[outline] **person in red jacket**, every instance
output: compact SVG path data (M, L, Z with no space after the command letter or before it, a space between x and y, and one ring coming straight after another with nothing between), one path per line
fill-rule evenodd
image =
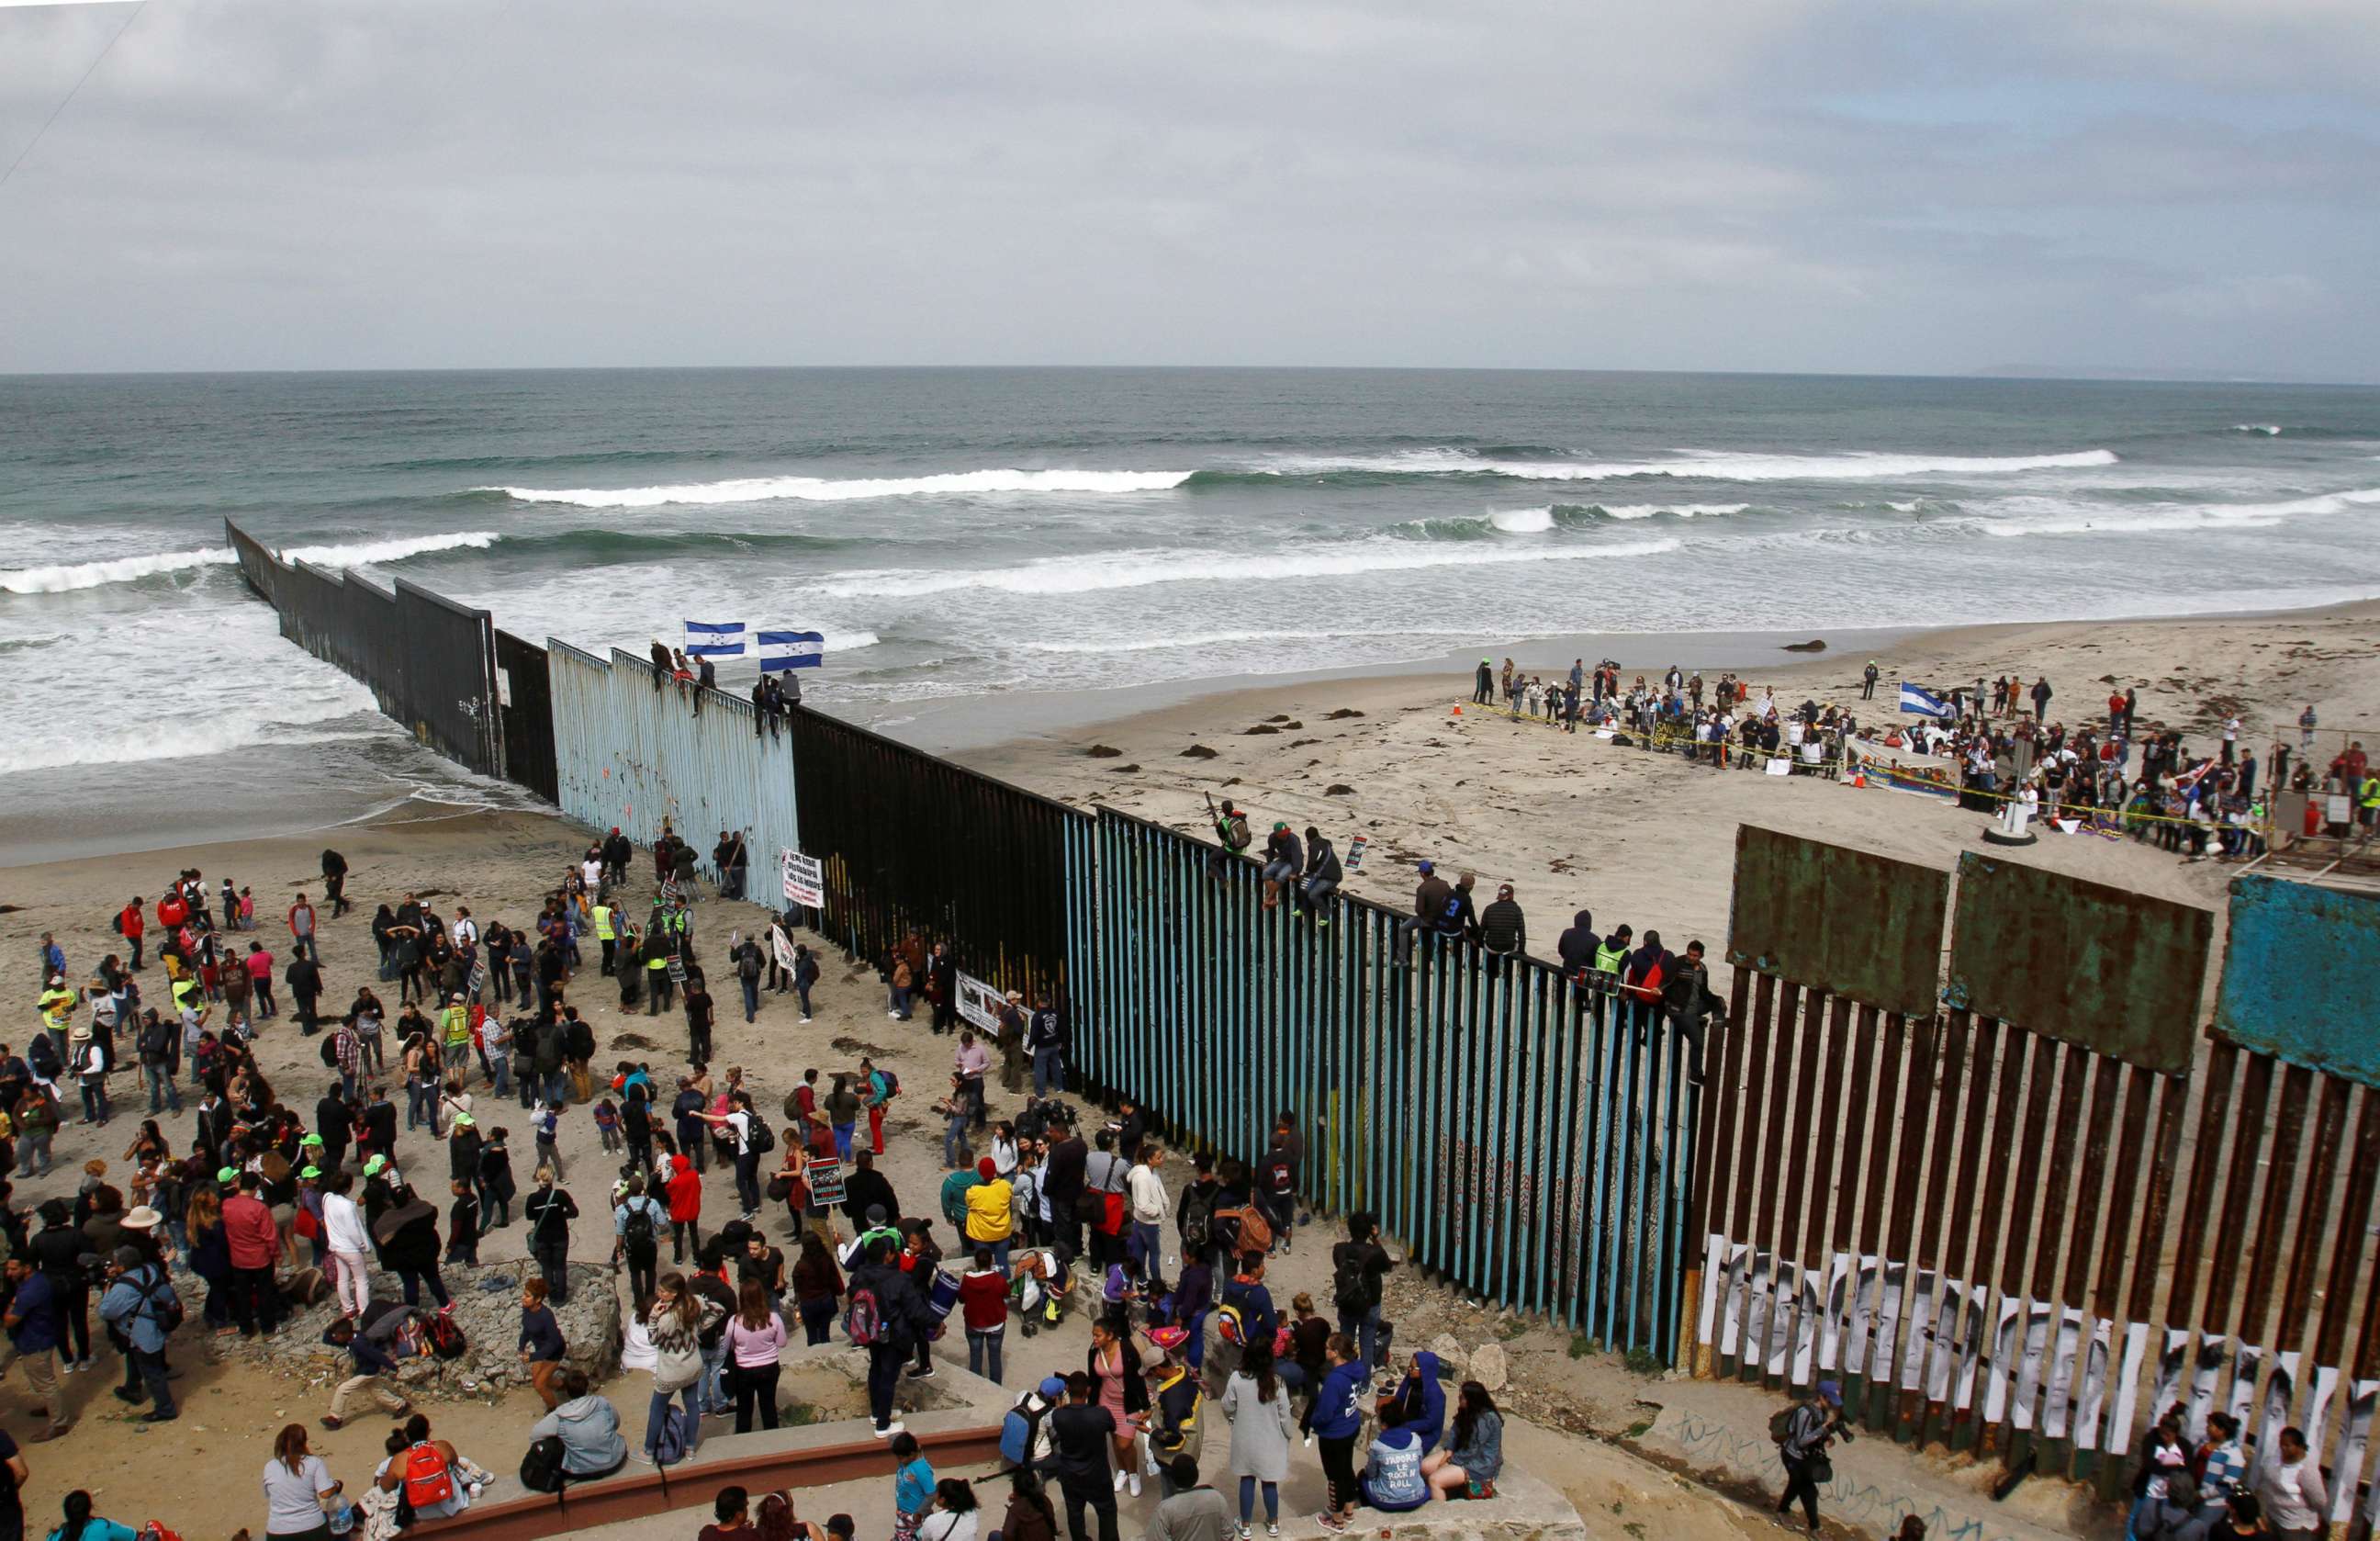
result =
M690 1252L699 1254L700 1243L698 1225L701 1203L701 1178L685 1154L672 1156L672 1174L665 1186L673 1236L673 1258L674 1264L683 1265Z
M231 1263L231 1308L234 1325L242 1336L253 1336L259 1329L271 1336L280 1326L280 1299L273 1270L280 1250L279 1232L269 1208L259 1196L261 1182L258 1172L240 1173L237 1193L222 1203L222 1219Z
M136 894L117 916L116 928L130 946L130 971L141 972L143 961L143 940L145 933L143 900Z

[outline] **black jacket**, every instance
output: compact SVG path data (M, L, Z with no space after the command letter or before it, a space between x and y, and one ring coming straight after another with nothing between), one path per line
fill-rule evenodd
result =
M856 1224L864 1227L870 1206L881 1206L888 1224L901 1219L897 1197L892 1185L883 1173L873 1169L856 1169L845 1177L845 1199L843 1208Z
M863 1289L874 1291L880 1321L888 1334L888 1343L904 1351L913 1347L930 1326L929 1317L909 1276L893 1264L864 1265L850 1275L846 1298Z
M1514 900L1500 898L1488 904L1480 920L1480 940L1490 950L1498 953L1517 953L1525 952L1525 920L1521 907Z
M1584 908L1575 914L1573 926L1562 932L1558 941L1558 956L1565 973L1573 973L1592 967L1599 940L1593 928L1591 912Z

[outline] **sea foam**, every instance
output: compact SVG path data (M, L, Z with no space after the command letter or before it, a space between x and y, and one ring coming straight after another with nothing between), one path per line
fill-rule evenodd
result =
M918 495L1014 492L1040 493L1117 494L1171 490L1189 479L1191 472L1062 469L1039 470L990 469L902 478L835 479L798 476L739 479L710 482L632 488L554 490L519 487L479 488L471 491L500 492L520 502L562 504L592 508L631 508L679 504L717 504L782 500L831 502Z
M210 548L47 566L0 570L0 592L23 594L68 592L177 572L235 564L237 557L228 548ZM333 568L392 562L439 551L492 546L500 538L494 531L472 531L351 544L331 544L292 548L281 553L285 558Z

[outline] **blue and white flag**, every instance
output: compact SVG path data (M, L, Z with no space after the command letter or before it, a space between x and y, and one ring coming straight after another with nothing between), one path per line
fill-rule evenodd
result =
M761 671L765 673L820 666L823 661L823 635L813 631L763 631L757 634Z
M1917 686L1903 681L1900 686L1900 710L1901 713L1945 719L1954 716L1950 708L1930 692Z
M684 623L686 637L685 650L690 658L742 657L746 650L744 637L747 625L743 623L708 623L689 620Z

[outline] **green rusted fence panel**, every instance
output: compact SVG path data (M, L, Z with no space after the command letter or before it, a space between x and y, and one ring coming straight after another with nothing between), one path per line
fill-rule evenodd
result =
M2241 1045L2287 1061L2380 1087L2380 1036L2372 1029L2380 991L2380 897L2251 875L2231 882L2228 944L2216 1015L2216 1029Z
M1732 963L1889 1011L1922 1016L1936 1010L1949 874L1899 860L1748 825L1739 828L1730 911L1729 957Z
M1946 1002L2163 1074L2186 1074L2192 1063L2201 994L2209 959L2214 916L2209 911L1970 852L1961 857Z

